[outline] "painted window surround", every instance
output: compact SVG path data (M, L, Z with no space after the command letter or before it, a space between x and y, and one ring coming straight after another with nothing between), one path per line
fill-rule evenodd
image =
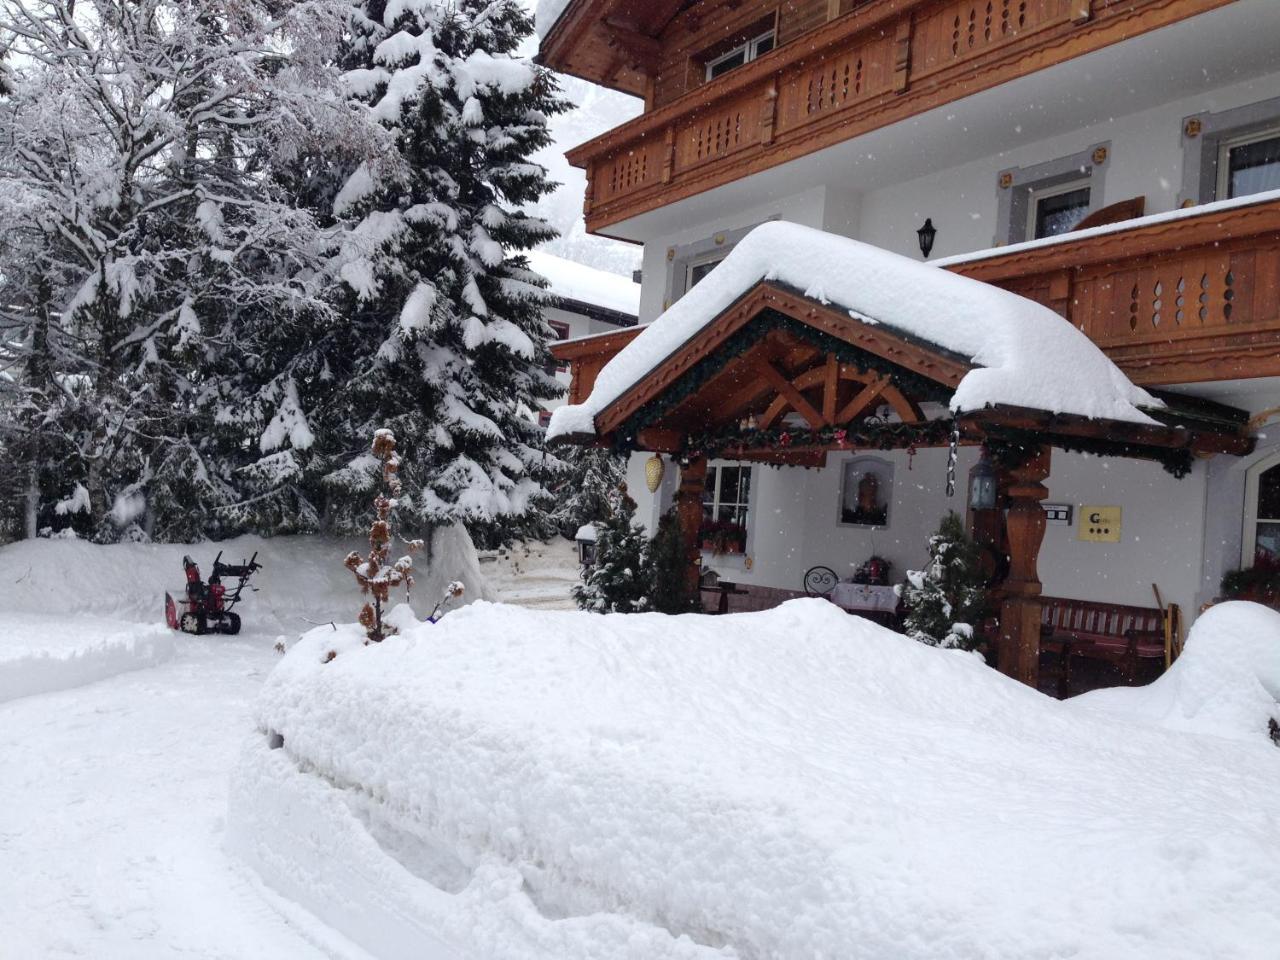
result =
M1245 491L1243 517L1243 526L1241 546L1241 566L1247 568L1253 566L1256 550L1256 535L1259 518L1258 513L1259 481L1262 474L1273 467L1280 465L1280 451L1276 451L1250 465L1245 476Z
M1179 205L1186 206L1214 201L1217 197L1220 177L1218 169L1222 146L1227 141L1280 126L1280 96L1217 112L1202 112L1184 118L1182 127L1183 173Z
M1104 206L1105 176L1111 157L1111 141L1102 141L1074 154L1029 166L1007 168L1000 171L997 180L997 232L993 240L995 246L1022 242L1028 239L1028 227L1031 217L1031 206L1037 192L1081 181L1087 181L1090 190L1089 215Z

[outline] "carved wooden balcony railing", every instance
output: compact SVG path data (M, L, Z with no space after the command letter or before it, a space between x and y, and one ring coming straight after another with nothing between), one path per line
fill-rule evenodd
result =
M1192 210L1174 219L1149 218L1054 242L993 252L947 266L951 271L1008 289L1049 306L1087 334L1137 383L1151 386L1280 375L1280 199L1221 209ZM571 403L586 398L601 367L644 328L631 329L554 346L551 352L572 365Z
M574 149L566 156L589 175L585 209L588 228L595 232L626 219L1030 73L1226 4L1235 0L871 0L753 62L689 91L671 102Z

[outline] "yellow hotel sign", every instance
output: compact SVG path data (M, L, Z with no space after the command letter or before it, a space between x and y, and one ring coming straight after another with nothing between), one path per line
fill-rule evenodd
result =
M1078 528L1078 537L1080 541L1103 542L1119 542L1121 530L1121 506L1112 506L1083 505L1080 509L1080 518Z

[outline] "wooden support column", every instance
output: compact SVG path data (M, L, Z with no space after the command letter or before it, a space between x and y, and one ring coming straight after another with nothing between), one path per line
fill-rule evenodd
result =
M698 581L701 556L699 534L702 521L703 499L708 464L705 455L690 460L688 464L681 467L679 486L676 495L676 506L685 543L688 562L688 583L692 596L698 596Z
M1008 471L1008 508L1006 527L1010 557L1009 575L1004 584L1000 618L998 662L1000 671L1034 688L1038 685L1041 609L1041 584L1038 578L1037 561L1047 522L1041 503L1049 493L1043 482L1049 476L1050 448L1045 446L1032 453L1022 464Z

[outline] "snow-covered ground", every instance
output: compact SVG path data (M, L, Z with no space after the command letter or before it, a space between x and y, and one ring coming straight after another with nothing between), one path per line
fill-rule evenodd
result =
M1156 687L1061 704L997 674L971 655L925 647L816 600L796 600L772 611L727 617L601 616L478 604L372 648L355 629L314 631L297 644L267 680L232 790L228 835L268 884L326 919L380 956L559 960L620 957L863 958L1273 958L1280 931L1274 892L1280 888L1280 754L1267 735L1267 719L1280 713L1280 615L1253 605L1229 604L1201 618L1177 667Z
M360 600L341 559L354 544L304 538L246 539L221 545L102 547L78 542L42 541L0 547L0 702L0 753L0 957L28 960L74 957L114 960L187 957L224 959L367 958L312 915L274 894L223 847L228 780L247 732L254 728L250 707L266 675L280 662L276 640L291 641L317 621L353 618ZM162 627L162 591L178 593L183 582L181 556L189 551L207 573L219 546L235 562L258 549L265 569L253 581L262 588L242 605L246 629L240 636L199 638L173 634ZM516 550L532 591L549 603L558 574L538 577L541 565L557 571L568 546ZM521 590L511 558L493 563L494 581ZM570 583L559 580L562 601Z
M678 958L1205 958L1274 960L1280 929L1273 893L1280 885L1280 753L1266 735L1266 718L1280 713L1280 615L1248 604L1225 604L1199 619L1180 664L1156 685L1055 702L993 673L969 655L923 647L813 600L769 612L720 618L586 615L566 609L577 566L568 542L518 548L482 566L506 604L478 604L371 648L346 626L359 602L340 560L351 545L301 538L229 544L231 560L261 548L262 571L239 638L174 636L170 659L58 692L35 692L0 704L0 956L20 958L442 958L592 960ZM183 552L207 565L216 549L39 543L0 547L0 674L36 650L72 661L104 637L155 638L161 591L180 586ZM283 734L283 749L271 749L266 731Z

